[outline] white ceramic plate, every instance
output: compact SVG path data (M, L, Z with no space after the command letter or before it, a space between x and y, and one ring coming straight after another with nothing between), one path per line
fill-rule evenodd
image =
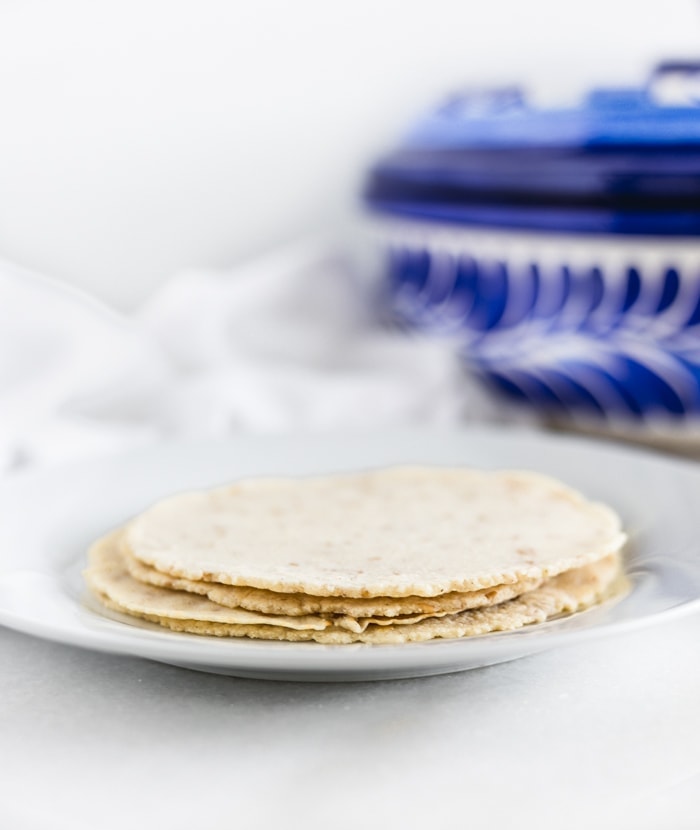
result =
M408 677L457 671L507 661L557 646L638 627L700 607L700 467L648 453L584 439L520 432L477 429L460 431L412 430L350 435L238 438L223 443L172 444L113 458L17 475L0 485L0 624L55 641L112 653L135 655L198 670L247 677L301 680L352 680ZM158 498L181 489L211 486L249 475L301 475L413 462L532 469L555 475L595 499L604 500L620 512L631 539L625 562L632 589L623 597L589 611L514 632L417 644L374 646L362 645L330 646L205 637L171 632L126 616L104 612L85 594L80 573L88 543Z

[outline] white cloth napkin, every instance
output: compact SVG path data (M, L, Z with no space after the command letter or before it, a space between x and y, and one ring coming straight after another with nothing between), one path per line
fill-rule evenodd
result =
M490 403L462 371L449 344L438 344L386 328L375 313L371 285L350 259L317 242L304 242L228 272L194 271L174 277L129 318L120 316L85 295L9 264L0 264L0 471L124 449L170 438L217 438L239 431L281 431L344 428L367 428L416 423L447 424L494 414Z

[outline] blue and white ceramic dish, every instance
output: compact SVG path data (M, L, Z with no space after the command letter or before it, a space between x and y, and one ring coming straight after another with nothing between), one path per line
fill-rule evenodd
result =
M611 90L592 93L582 108L541 111L527 106L517 92L458 97L420 123L402 146L373 169L365 192L374 232L382 244L384 297L395 319L412 328L454 338L470 369L506 396L558 420L649 437L691 440L700 436L700 105L700 67L668 64L657 71L646 90Z

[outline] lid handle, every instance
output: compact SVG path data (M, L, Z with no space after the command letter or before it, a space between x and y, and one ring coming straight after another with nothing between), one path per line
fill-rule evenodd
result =
M647 84L647 91L652 101L659 106L672 107L691 107L700 105L700 62L688 61L670 61L659 64L653 71Z
M456 118L475 118L492 116L524 106L524 96L522 90L517 87L503 87L501 88L476 89L463 90L453 95L439 107L437 114Z

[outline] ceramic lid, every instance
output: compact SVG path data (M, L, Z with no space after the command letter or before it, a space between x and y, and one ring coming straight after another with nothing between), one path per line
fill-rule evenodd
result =
M593 90L580 107L550 109L530 106L518 89L458 95L420 121L401 144L371 171L365 194L369 206L382 212L432 220L491 226L556 231L676 235L693 235L700 232L700 64L670 63L657 68L645 88Z

